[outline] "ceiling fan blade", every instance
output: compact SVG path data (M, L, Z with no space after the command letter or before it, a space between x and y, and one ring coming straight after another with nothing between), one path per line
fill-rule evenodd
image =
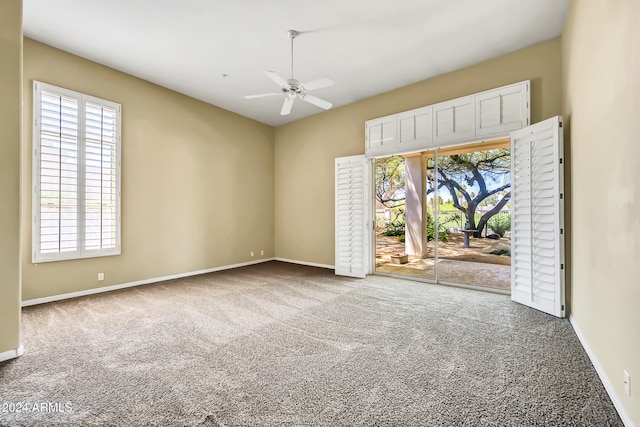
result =
M326 77L324 78L318 79L310 82L304 83L301 85L308 91L309 91L327 87L331 86L335 83L330 79Z
M306 102L310 103L326 110L330 109L331 108L333 104L329 102L314 96L306 94L302 95L301 94L301 99Z
M271 93L267 93L251 95L244 96L245 99L252 99L266 97L273 96L277 96L282 95L281 91L280 93L273 92Z
M278 84L279 86L284 87L288 86L288 85L287 81L282 78L274 72L266 69L265 73L268 77Z
M291 98L287 97L284 101L281 112L281 115L287 115L291 112L293 103L294 102L294 98Z

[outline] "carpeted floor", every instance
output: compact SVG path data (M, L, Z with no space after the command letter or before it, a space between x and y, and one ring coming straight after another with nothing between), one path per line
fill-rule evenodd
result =
M352 426L619 426L623 425L569 323L511 302L507 296L375 276L362 280L337 277L329 270L272 262L259 265L26 308L23 312L24 357L0 364L0 426ZM32 412L34 404L51 403L46 412ZM15 404L29 410L17 413Z

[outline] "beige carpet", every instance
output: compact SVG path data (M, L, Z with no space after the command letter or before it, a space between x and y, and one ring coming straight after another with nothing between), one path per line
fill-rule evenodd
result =
M23 317L24 357L0 364L0 409L12 405L57 404L61 410L52 412L0 412L0 426L523 426L619 426L623 425L569 323L511 302L507 296L374 276L361 280L336 277L328 270L271 262L255 266L26 308Z

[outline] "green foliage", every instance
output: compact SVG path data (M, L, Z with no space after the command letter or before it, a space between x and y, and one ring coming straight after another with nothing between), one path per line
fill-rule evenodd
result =
M404 219L396 219L398 220L391 221L386 227L385 231L382 232L383 235L388 236L404 236L405 232L405 223Z
M460 226L463 217L461 212L445 215L441 215L439 219L439 223L441 227L448 229L448 228Z
M488 253L495 255L500 255L511 256L511 250L510 246L504 246L504 247L497 249L494 250Z
M511 230L511 217L510 213L501 213L495 215L489 219L487 223L489 227L493 232L497 234L502 238L506 232Z
M381 234L385 236L397 236L400 242L405 242L405 228L406 224L404 218L400 218L390 222L386 227L386 228ZM460 221L460 214L452 214L450 215L442 216L439 224L438 231L439 240L442 242L448 242L450 239L450 230L445 225L452 222L456 224ZM427 220L427 237L428 241L433 241L435 237L434 223L432 215L428 215Z
M432 215L427 215L427 240L432 242L435 238L435 230L434 223ZM444 227L444 222L439 222L438 229L438 233L439 241L444 242L448 242L450 239L450 231Z

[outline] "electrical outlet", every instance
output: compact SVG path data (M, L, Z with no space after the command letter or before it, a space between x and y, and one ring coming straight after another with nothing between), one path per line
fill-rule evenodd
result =
M104 279L104 273L98 273L98 281L103 281Z
M264 250L261 250L260 253L261 256L265 255L264 254Z
M255 254L252 250L250 253L250 257L252 257L252 259L255 255Z
M625 370L624 371L624 389L627 395L630 396L630 377L629 373Z

